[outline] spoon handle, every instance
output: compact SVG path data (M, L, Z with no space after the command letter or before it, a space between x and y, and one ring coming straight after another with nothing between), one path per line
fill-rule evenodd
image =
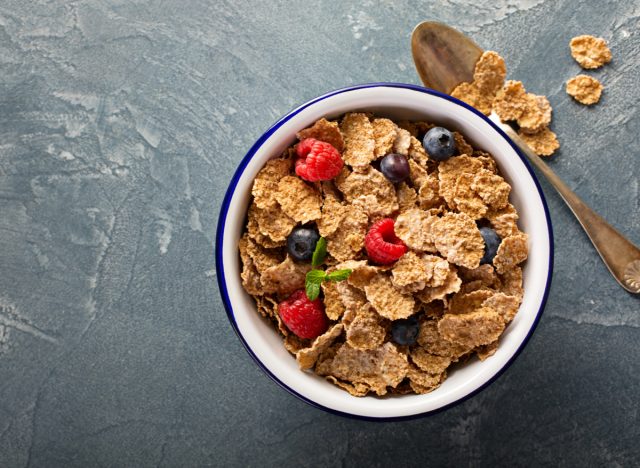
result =
M490 119L505 132L527 157L532 164L543 174L562 197L582 226L607 267L618 283L626 290L632 293L640 293L640 249L634 245L580 199L529 147L518 135L510 125L502 123L496 114L492 113Z

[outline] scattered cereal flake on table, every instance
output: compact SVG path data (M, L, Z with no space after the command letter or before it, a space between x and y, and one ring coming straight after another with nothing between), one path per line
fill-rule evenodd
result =
M453 133L456 146L459 156L464 154L468 155L472 155L474 150L472 146L468 143L466 141L464 137L460 132L454 131Z
M417 341L419 345L425 349L427 353L450 358L452 362L456 362L459 358L469 352L473 348L446 340L440 333L438 329L438 320L423 318L419 321L420 325Z
M430 215L427 211L415 208L401 213L396 219L394 227L395 234L410 248L419 251L425 251L432 252L436 251L431 231L432 226L438 218Z
M482 304L483 307L488 307L496 310L507 324L511 322L517 313L519 308L520 302L519 298L515 296L510 296L503 293L495 293L486 299Z
M421 166L426 166L429 157L421 142L415 137L410 137L410 144L408 152L408 156L415 161Z
M603 88L602 84L595 78L585 75L578 75L566 81L566 92L577 101L585 105L592 105L597 103L600 99Z
M254 198L254 203L258 208L265 209L277 203L275 197L278 190L278 185L281 179L290 174L291 164L291 160L287 159L270 159L265 165L257 174L252 187L252 194Z
M472 184L471 189L478 194L485 204L495 209L500 209L507 206L511 187L501 176L495 174L489 170L481 169L476 173Z
M310 369L315 365L318 358L323 352L325 352L342 333L343 329L343 325L339 323L330 328L329 330L315 339L309 347L299 350L296 354L296 359L301 369Z
M297 177L291 176L285 176L279 182L277 192L275 196L282 209L283 212L297 222L303 223L319 219L321 216L322 196L318 190Z
M448 308L448 313L455 314L462 314L472 312L477 309L480 308L487 299L492 297L495 293L491 290L481 289L465 293L458 292L451 299Z
M545 128L534 134L529 134L519 131L518 134L527 145L539 156L551 156L560 146L555 133L548 128Z
M398 209L398 204L396 191L394 186L390 181L385 178L383 174L369 165L366 170L360 173L356 172L352 172L343 180L337 181L337 186L342 192L346 200L354 205L361 206L369 216L388 216Z
M345 261L353 258L361 251L364 246L364 239L366 235L368 224L368 216L361 208L355 205L350 205L346 207L346 214L341 221L337 230L327 238L327 252L338 261Z
M479 230L474 220L464 213L453 213L449 212L442 217L435 220L431 226L431 233L436 247L440 254L451 263L472 269L478 267L480 260L484 254L484 242Z
M423 303L429 303L436 300L445 300L448 295L459 291L462 283L455 268L451 266L448 274L443 284L436 287L427 287L414 295Z
M476 353L479 359L483 361L487 359L495 354L497 350L499 341L497 340L487 345L483 345L477 348L476 349Z
M279 204L276 203L263 209L256 206L252 205L249 211L249 218L254 217L257 224L258 232L263 235L268 237L272 242L285 242L292 229L296 226L297 222L283 212ZM258 238L254 237L255 241L259 242ZM248 232L251 236L251 231Z
M523 275L522 270L518 265L517 267L510 269L506 271L500 275L501 282L501 286L500 291L508 295L517 297L521 301L524 293L523 286Z
M461 156L453 157L440 163L438 167L439 189L440 196L444 199L451 208L455 210L455 203L453 199L455 195L455 187L458 177L464 173L476 174L483 166L482 162L476 158L466 155Z
M493 96L485 93L479 89L476 83L470 83L462 82L452 91L450 95L466 103L475 108L487 116L491 113Z
M412 134L407 130L402 128L398 128L397 131L396 139L393 146L393 152L407 156L411 145L411 140Z
M388 342L379 348L370 350L361 350L355 349L346 344L340 346L335 355L327 365L322 366L322 371L328 371L327 374L344 381L349 382L353 385L360 383L368 386L378 395L385 395L388 391L387 387L395 387L405 378L409 366L406 354L399 352L392 343Z
M504 59L500 55L494 51L485 51L481 56L475 66L474 75L474 83L484 94L493 97L503 87L506 76L506 67Z
M305 278L306 274L311 268L310 264L296 263L288 255L283 262L275 266L266 269L261 276L261 281L265 292L272 293L276 293L285 295L290 294L296 290L304 288L305 284Z
M503 88L499 90L493 102L493 109L502 121L510 121L517 120L524 112L528 105L526 95L526 91L521 81L507 80Z
M394 265L391 271L392 275L391 279L393 284L396 288L404 293L409 294L416 292L425 288L427 280L431 278L433 271L429 269L430 265L420 256L413 252L409 251L402 256Z
M340 152L342 152L344 145L343 138L338 125L337 122L329 121L324 118L322 118L315 122L314 125L297 133L297 139L302 140L308 138L312 138L329 143L333 146Z
M421 209L426 210L440 206L444 204L444 200L440 196L439 186L440 187L438 178L432 174L428 174L423 180L418 192L418 204Z
M345 311L345 307L341 299L339 291L338 291L336 282L331 281L329 282L323 282L321 286L324 297L323 301L325 308L325 313L330 320L334 321L339 319Z
M484 200L480 196L472 187L476 176L474 174L466 173L462 173L457 179L454 191L453 201L457 209L475 220L483 218L487 211L487 207Z
M475 281L480 281L482 285L491 288L497 287L500 283L499 279L492 265L488 264L484 264L474 269L469 269L462 267L459 268L458 272L464 283Z
M518 233L519 231L517 224L518 216L514 206L510 204L508 204L503 208L495 210L492 209L487 212L486 217L490 222L492 227L501 238L504 238Z
M439 356L428 352L425 348L420 347L416 347L411 350L410 355L410 360L423 371L427 372L434 375L439 375L447 369L451 363L451 357L447 356Z
M571 39L570 43L571 55L580 65L583 69L596 69L611 61L612 55L607 43L603 38L599 38L589 35L581 35Z
M369 303L365 306L357 310L355 318L348 326L346 330L346 341L352 348L364 350L375 349L383 344L386 334L386 328L384 327L383 320L380 316Z
M473 312L464 314L446 314L438 322L438 330L443 337L447 340L471 348L491 343L497 340L505 328L505 324L500 314L496 311L487 307L483 307Z
M438 375L434 375L430 373L425 372L414 366L409 366L407 374L410 381L410 385L414 392L418 394L426 394L436 389L447 376L444 372Z
M548 100L545 96L534 95L530 93L526 93L525 98L527 104L522 114L517 120L518 125L524 133L536 133L549 125L551 120L551 115L552 109Z
M405 182L401 182L396 189L398 201L399 210L401 213L410 209L415 208L418 199L418 195L415 190L415 189L409 186Z
M369 284L364 287L367 299L378 313L387 319L394 320L406 318L413 314L415 303L412 296L403 294L394 287L391 280L387 274L381 273L370 280Z
M493 260L493 264L498 274L501 274L526 260L528 255L528 238L527 234L519 233L503 239Z
M391 152L397 137L397 127L395 123L388 119L384 118L377 118L372 121L373 135L375 142L374 155L376 159L386 155Z
M350 113L345 115L340 126L341 131L344 139L344 151L342 155L345 163L357 170L363 170L369 168L369 163L375 159L375 143L373 131L373 127L367 115L363 113Z

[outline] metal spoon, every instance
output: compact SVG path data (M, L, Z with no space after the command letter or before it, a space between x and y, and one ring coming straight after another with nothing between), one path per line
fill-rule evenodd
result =
M528 146L517 134L511 126L501 122L496 114L492 112L490 119L506 133L539 171L543 173L572 211L586 232L607 267L618 283L626 290L632 293L640 293L640 250L583 202ZM417 72L425 86L448 94L460 83L473 81L473 72L477 61L483 51L475 42L460 32L444 24L436 22L422 22L413 30L411 41L412 53Z

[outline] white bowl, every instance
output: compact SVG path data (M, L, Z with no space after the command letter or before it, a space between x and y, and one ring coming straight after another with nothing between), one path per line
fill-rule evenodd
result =
M260 367L278 384L307 403L337 414L377 420L408 418L441 410L474 395L498 377L521 351L533 332L544 308L552 274L553 257L551 224L544 196L530 167L509 139L482 114L458 100L431 90L412 85L391 83L376 83L355 86L335 91L312 100L287 114L262 135L242 160L229 185L219 216L216 244L216 266L220 291L230 320L246 349ZM530 249L529 257L523 269L524 297L520 310L501 338L497 353L483 362L474 359L454 370L437 390L427 394L380 397L368 396L360 398L351 395L312 373L300 371L295 360L284 348L281 337L257 312L252 298L242 289L240 276L241 266L238 250L238 242L243 230L253 180L266 161L278 155L295 141L296 132L309 126L321 117L334 118L350 111L369 111L392 119L427 120L461 132L473 145L493 155L504 177L512 185L511 200L520 214L519 227L529 235Z

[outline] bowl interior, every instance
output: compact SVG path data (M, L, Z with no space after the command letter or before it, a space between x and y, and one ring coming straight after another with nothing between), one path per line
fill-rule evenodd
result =
M453 100L418 87L380 84L340 90L321 97L296 109L279 121L254 145L241 165L231 185L220 219L218 246L218 271L221 289L230 317L246 347L261 366L280 384L304 400L333 411L372 418L402 417L431 412L459 401L492 380L515 356L532 331L542 310L551 273L551 248L550 227L542 195L526 165L508 141L482 116ZM260 317L250 296L243 290L240 280L241 267L237 244L242 232L253 179L267 160L278 155L295 140L296 132L311 125L320 117L333 118L350 111L365 111L396 120L427 120L460 132L475 146L493 155L504 177L512 185L511 200L520 214L519 227L529 235L530 253L523 270L525 294L519 312L502 336L496 354L482 363L475 358L453 370L438 389L425 395L355 398L312 373L300 371L295 360L284 348L282 340L269 324Z

